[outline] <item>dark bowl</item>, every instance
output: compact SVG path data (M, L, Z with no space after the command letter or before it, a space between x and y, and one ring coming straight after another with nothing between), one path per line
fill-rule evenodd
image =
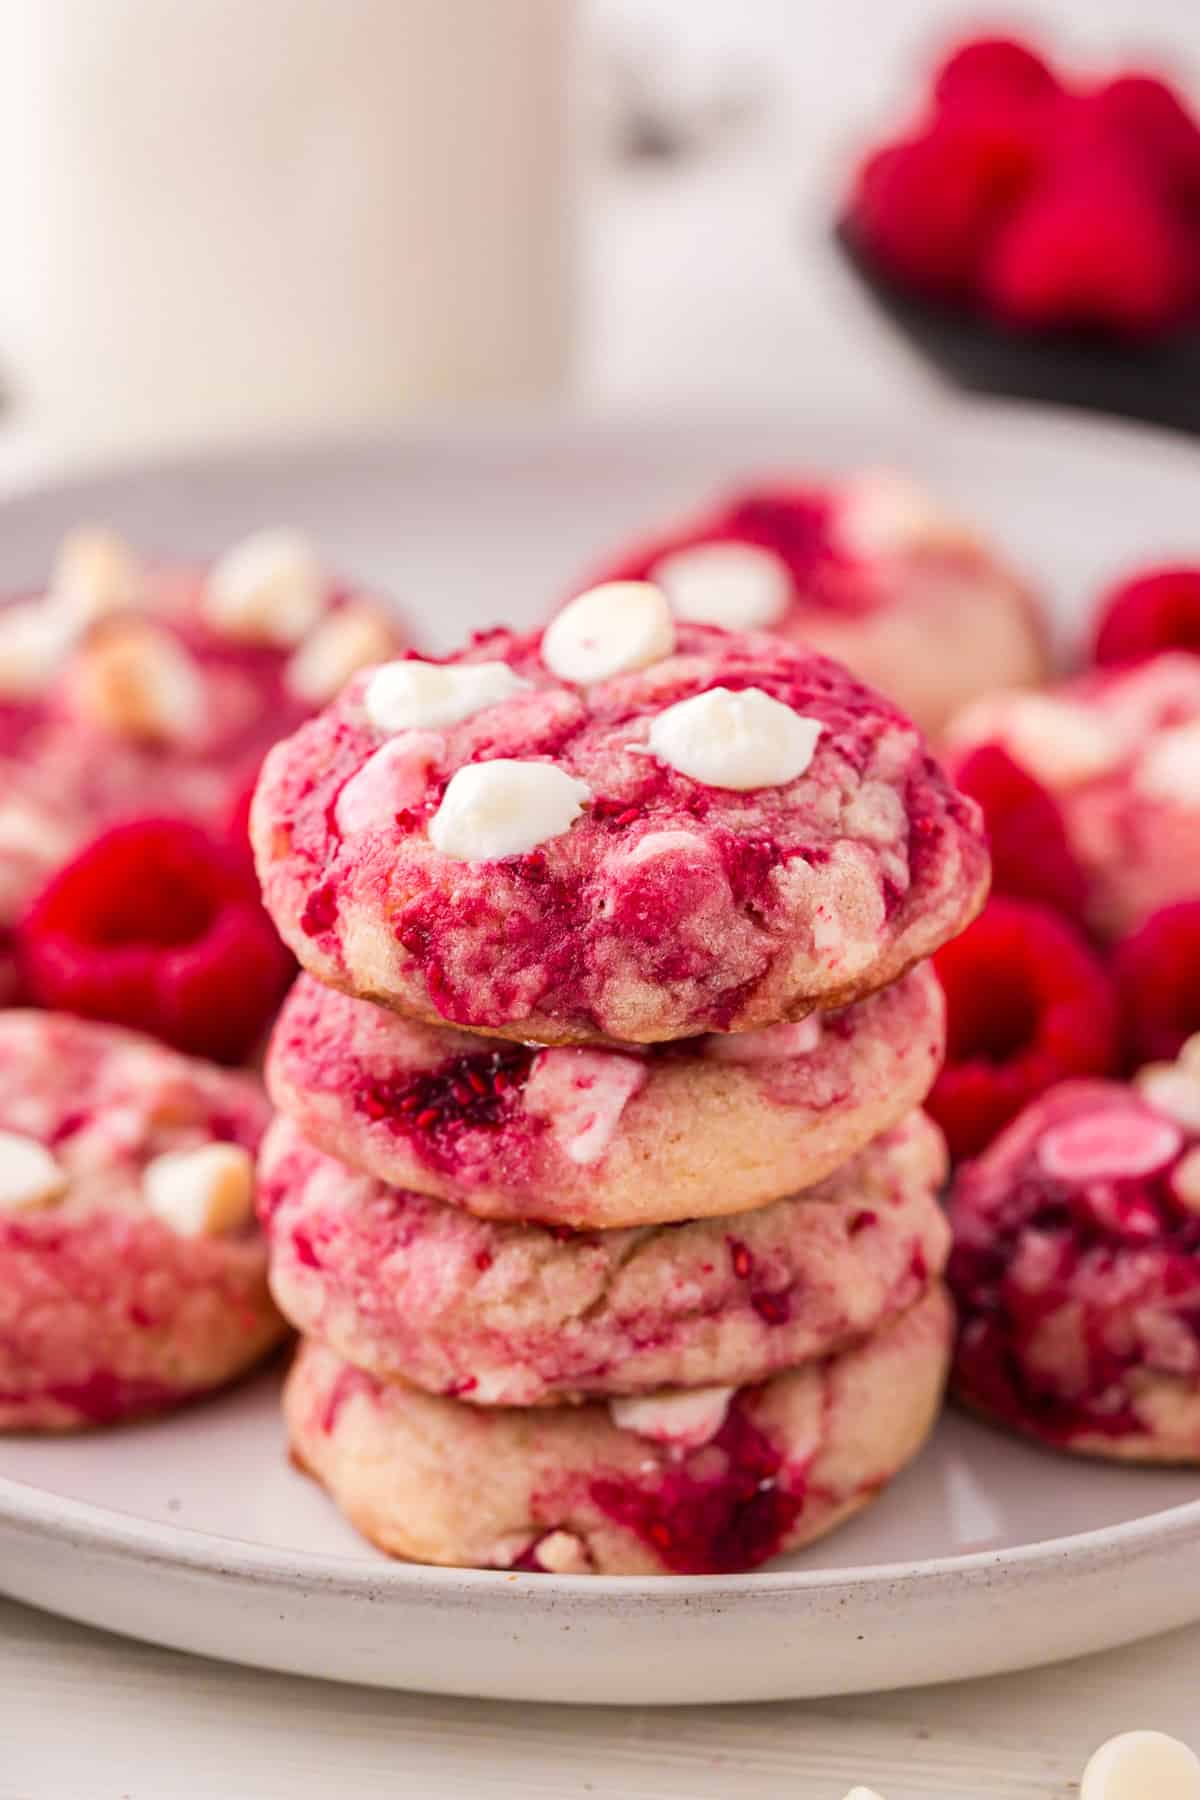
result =
M969 311L925 299L884 276L866 258L843 219L834 232L842 256L879 309L947 379L972 392L1082 407L1200 434L1200 330L1175 333L1155 342L1131 344L1098 334L1075 331L1024 333L1005 328Z

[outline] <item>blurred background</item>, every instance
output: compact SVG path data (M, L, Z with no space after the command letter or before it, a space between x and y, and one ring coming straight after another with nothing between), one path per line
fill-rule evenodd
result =
M569 402L593 409L833 395L873 400L932 392L933 376L873 312L830 246L830 222L856 156L911 109L938 52L981 26L1024 30L1075 70L1133 61L1164 69L1193 94L1200 71L1200 17L1194 0L1063 0L1026 11L924 0L255 0L0 0L0 473L192 444L384 429L416 414Z

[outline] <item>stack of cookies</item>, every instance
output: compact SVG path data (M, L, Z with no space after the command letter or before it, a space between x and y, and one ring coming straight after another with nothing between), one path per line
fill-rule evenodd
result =
M923 960L967 923L983 899L988 863L978 821L904 716L827 659L779 639L675 622L657 587L629 581L586 592L539 635L488 632L443 664L408 658L355 677L332 707L270 753L253 807L253 837L268 910L306 969L278 1021L267 1076L278 1111L261 1157L260 1194L277 1300L304 1337L284 1398L293 1451L366 1535L390 1552L426 1562L564 1572L739 1571L812 1539L861 1508L919 1449L940 1401L950 1347L941 1139L919 1110L943 1051L941 992Z

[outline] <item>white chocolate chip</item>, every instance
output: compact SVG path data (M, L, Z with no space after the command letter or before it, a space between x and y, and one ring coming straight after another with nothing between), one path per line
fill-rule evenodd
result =
M533 1546L533 1553L541 1569L548 1573L564 1575L588 1573L592 1566L584 1544L574 1533L560 1529L549 1533Z
M61 544L50 584L49 599L81 628L108 614L137 607L145 599L145 579L142 566L126 542L105 528L85 527L71 532Z
M45 690L68 655L76 636L76 625L64 609L54 606L48 598L13 603L0 610L0 698L11 700L36 698Z
M219 1235L244 1225L253 1213L254 1163L250 1153L240 1145L213 1142L195 1149L166 1152L148 1164L143 1175L143 1193L148 1209L181 1237L199 1237Z
M562 1048L543 1050L534 1060L523 1094L524 1110L532 1116L549 1119L556 1143L570 1161L584 1168L596 1164L608 1149L628 1101L646 1084L646 1066L640 1059L617 1052Z
M38 1140L18 1133L0 1130L0 1212L22 1212L46 1206L61 1198L67 1186L66 1175L50 1151Z
M343 787L336 802L335 817L339 831L346 837L366 830L378 830L393 822L397 813L424 801L430 770L444 751L444 741L436 732L407 731L387 740Z
M1130 1104L1086 1113L1053 1127L1040 1141L1037 1158L1045 1172L1055 1179L1083 1182L1130 1178L1151 1174L1166 1165L1180 1150L1183 1137L1171 1120Z
M1135 772L1134 781L1140 792L1154 799L1185 808L1200 810L1200 721L1193 722L1167 730L1151 740Z
M144 618L131 617L114 621L85 643L70 674L75 712L97 728L116 736L157 741L185 741L195 737L204 722L205 683L188 650L170 631Z
M948 549L974 546L976 536L917 483L893 472L875 472L856 477L846 486L834 510L833 533L843 549L855 557L867 559L927 549Z
M665 1390L645 1396L615 1398L609 1401L610 1416L617 1428L651 1440L683 1449L698 1448L716 1436L724 1423L735 1388L714 1386L690 1390Z
M594 588L578 596L559 613L542 634L542 658L548 668L563 681L584 685L640 669L673 653L675 632L666 594L651 582L615 581Z
M692 546L669 554L653 566L652 578L665 591L676 618L738 630L749 630L773 625L786 613L793 597L793 582L787 564L774 551L749 542L725 541Z
M350 602L322 618L294 652L285 669L284 680L290 692L307 705L316 706L330 702L359 670L385 659L393 649L394 633L385 616L373 607Z
M756 1031L726 1034L711 1034L699 1040L700 1054L713 1060L737 1064L771 1063L810 1055L818 1049L822 1040L823 1030L819 1015L815 1013L797 1023L782 1023Z
M207 622L216 630L242 641L286 647L298 645L315 626L324 608L327 582L315 549L303 534L287 529L271 529L250 536L221 556L209 570L202 605Z
M648 746L656 757L684 775L710 786L740 791L785 785L801 776L810 766L822 728L819 721L801 715L756 687L734 692L719 686L674 705L652 720Z
M1142 1730L1125 1733L1111 1739L1095 1752L1086 1767L1079 1787L1079 1800L1200 1800L1200 1758L1182 1742L1163 1733Z
M847 1793L843 1800L881 1800L880 1796L874 1791L861 1786L857 1786Z
M1135 1085L1142 1096L1154 1109L1190 1130L1200 1132L1200 1074L1175 1062L1146 1065L1135 1075Z
M521 855L570 830L591 797L590 787L552 764L503 758L464 766L453 775L429 828L430 841L443 854L462 861L487 861Z
M530 685L502 661L441 665L415 660L402 660L384 664L371 675L363 693L363 706L369 720L377 729L391 733L415 727L444 727L456 724L528 690Z

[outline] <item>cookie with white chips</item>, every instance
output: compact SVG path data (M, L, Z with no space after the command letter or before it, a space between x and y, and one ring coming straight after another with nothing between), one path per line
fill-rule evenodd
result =
M190 1059L134 1033L61 1015L14 1010L0 1014L0 1429L56 1430L103 1425L172 1407L230 1381L255 1363L282 1337L283 1325L268 1293L266 1249L254 1216L254 1156L270 1112L257 1080Z
M987 883L987 856L976 808L955 791L909 720L826 658L768 636L674 622L661 591L645 583L580 596L542 635L482 634L445 663L406 659L354 679L333 706L269 754L253 805L252 834L268 911L302 962L318 979L416 1018L543 1044L615 1040L643 1042L764 1027L849 1003L890 983L960 930L979 908Z

